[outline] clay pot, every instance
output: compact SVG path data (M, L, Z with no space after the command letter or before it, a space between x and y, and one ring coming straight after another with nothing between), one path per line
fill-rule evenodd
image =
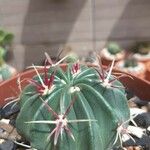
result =
M114 74L119 73L119 74L121 73L126 75L128 76L125 76L121 78L120 77L120 82L128 89L142 100L146 101L150 101L150 82L144 79L140 78L139 77L129 73L127 73L123 71L117 69L113 69L113 73L116 73ZM129 76L131 77L128 77Z
M133 57L139 62L141 62L145 64L149 62L150 62L150 53L149 53L146 55L142 55L138 53L135 53L134 55L133 53Z
M137 62L137 66L135 67L124 67L124 60L117 62L115 66L117 67L115 68L119 68L118 69L123 71L134 75L140 78L145 79L146 73L146 69L145 64L144 64L141 62Z
M25 79L31 79L36 73L34 69L32 69L21 73L8 80L1 83L0 84L0 107L1 107L8 102L5 100L10 97L18 97L20 93L20 91L17 84L18 79L20 76L20 80ZM127 88L133 92L142 99L145 100L149 101L150 99L150 91L149 93L150 86L150 82L148 82L139 78L124 72L117 70L114 69L114 73L123 73L132 76L133 79L129 78L130 77L125 77L120 80L126 88ZM27 80L21 83L22 90L28 83ZM61 64L62 69L65 70L67 66L66 64ZM45 70L41 69L38 69L39 73L41 73Z
M115 59L115 63L117 63L119 61L124 59L126 54L125 55L125 51L122 51L118 53L115 55L110 54L107 49L108 48L103 48L105 49L101 50L100 54L101 60L103 65L107 66L111 64L114 59Z
M27 79L31 79L35 74L36 76L36 73L34 69L29 69L31 70L27 70L15 76L10 79L0 83L0 107L7 103L6 99L10 97L18 97L19 93L20 95L20 90L18 85L17 83L19 78L21 79L19 80ZM22 89L28 84L30 84L26 81L28 80L24 80L21 84ZM62 69L64 69L65 71L66 66L67 65L63 64L61 65ZM44 70L42 69L37 69L39 73L43 73Z

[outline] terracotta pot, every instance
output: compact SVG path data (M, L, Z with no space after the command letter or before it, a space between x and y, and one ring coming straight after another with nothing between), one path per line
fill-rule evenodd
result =
M125 55L125 51L121 51L121 52L115 55L113 55L109 54L112 56L108 56L106 55L110 53L108 53L106 48L102 49L104 50L101 50L100 54L101 60L103 65L107 66L111 64L114 58L115 58L115 63L119 61L124 59L126 54Z
M19 74L8 80L1 83L0 86L0 107L1 107L6 103L7 103L6 99L10 97L15 97L19 96L20 92L20 91L17 84L18 77L20 77L21 81L23 79L31 78L36 74L35 70L31 69ZM150 82L148 82L144 80L138 78L133 75L128 74L128 75L132 76L133 79L126 77L122 78L121 81L124 85L126 87L133 92L142 99L147 101L150 100L150 91L149 93L150 87ZM24 88L28 83L26 82L22 82L21 87ZM66 69L67 65L63 64L59 66L63 67L61 68L64 70ZM115 70L114 68L114 73L123 73L125 72L121 72L123 71ZM43 71L43 69L38 69L39 73L42 73ZM144 88L144 92L143 90ZM126 74L128 73L125 73Z
M142 100L146 101L150 101L150 82L144 79L139 78L139 77L132 74L121 71L117 69L113 69L113 73L120 73L128 75L128 76L125 76L120 79L121 83L128 89L132 92ZM129 75L131 77L128 77Z
M20 80L25 79L31 79L35 74L36 76L36 73L34 69L29 69L31 70L27 70L15 76L8 80L4 81L0 83L0 107L7 103L6 99L10 97L17 97L20 93L20 92L17 82L19 81L17 81L20 76ZM21 83L21 87L24 88L28 83L28 82L24 80L25 81ZM61 65L62 69L64 69L65 71L66 66L67 65L63 64ZM42 69L38 69L38 72L41 73L45 70Z
M138 53L137 54L133 54L133 57L139 62L141 62L145 64L149 62L150 62L150 53L146 55L145 56Z
M134 58L139 62L143 63L145 66L145 68L148 69L148 70L147 70L146 70L145 79L149 81L150 81L150 77L148 77L148 72L150 71L147 71L149 70L148 67L147 65L150 61L150 51L149 54L148 54L145 56L138 53L133 55Z
M135 67L124 67L124 60L117 62L115 66L117 67L115 68L119 68L118 69L123 71L134 75L140 78L145 79L146 73L146 69L145 64L141 62L137 62L137 65L139 66Z

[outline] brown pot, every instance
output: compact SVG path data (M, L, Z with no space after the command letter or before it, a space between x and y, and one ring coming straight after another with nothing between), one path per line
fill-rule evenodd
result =
M124 67L124 60L117 62L115 66L117 67L115 68L119 68L118 69L128 73L131 74L132 74L140 78L145 79L146 73L146 68L144 63L140 62L137 63L137 64L140 68L137 70L135 70L135 68Z
M150 52L146 58L142 58L144 57L140 54L134 54L133 57L139 62L143 63L145 66L145 68L149 70L147 67L149 67L147 65L150 61ZM145 75L145 79L149 81L150 81L150 77L147 76L148 71Z
M141 100L150 101L150 82L144 79L139 78L139 77L132 74L121 71L117 69L113 69L113 73L117 73L121 74L120 73L128 75L128 76L125 76L120 79L121 83L128 89L141 99ZM128 77L129 75L131 77Z
M141 62L145 64L149 62L150 60L150 55L149 53L146 57L142 57L144 56L138 53L136 54L137 53L133 54L133 57L139 62Z
M17 81L20 76L20 80L25 79L31 79L35 74L36 76L36 73L34 69L30 69L30 70L25 71L15 76L8 80L4 81L0 83L0 107L7 103L6 99L10 97L17 97L20 93L19 86L18 88L17 82L19 81ZM21 87L24 88L28 83L29 82L25 81L21 83ZM65 71L66 66L67 65L63 64L61 65L62 69L64 69ZM38 69L38 72L41 73L45 70L42 69Z
M124 59L126 54L125 51L121 51L119 54L119 58L116 54L116 57L115 54L113 58L109 58L106 54L105 52L106 48L105 47L102 51L101 49L100 56L101 60L103 65L106 66L110 65L115 57L115 63L117 63L119 61Z
M20 92L20 91L17 84L18 77L20 77L20 79L31 78L36 74L35 70L31 69L19 74L8 80L1 83L0 84L0 107L2 107L7 102L6 99L10 97L15 97L19 96ZM126 87L133 92L142 99L145 100L149 101L150 99L150 91L149 93L150 87L150 82L148 82L144 80L138 78L133 75L128 74L128 75L132 76L133 79L129 78L130 77L125 77L121 79L121 81L124 85ZM21 85L22 89L23 88L28 84L27 82L23 82ZM65 70L67 66L66 64L61 64L62 69ZM123 71L114 70L115 73L123 73L125 72L121 72ZM43 69L38 69L39 73L42 73L43 71ZM144 92L143 90L144 88ZM126 74L128 73L125 73Z

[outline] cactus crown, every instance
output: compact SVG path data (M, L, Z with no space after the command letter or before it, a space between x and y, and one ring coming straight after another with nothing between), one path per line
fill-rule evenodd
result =
M129 120L129 111L125 94L122 84L113 76L111 74L114 62L114 60L108 72L104 71L102 67L92 68L85 65L82 65L78 62L66 65L66 69L62 69L59 65L51 64L53 65L43 67L43 73L39 74L37 67L33 66L37 75L32 79L28 80L29 84L24 88L20 96L19 107L20 105L20 112L17 118L16 123L17 130L30 142L32 147L41 150L105 150L110 149L113 147L122 143L120 138L122 134L124 134L123 130L127 128L128 124L127 120Z
M122 51L121 47L116 43L114 42L110 42L107 46L108 51L112 54L114 55Z

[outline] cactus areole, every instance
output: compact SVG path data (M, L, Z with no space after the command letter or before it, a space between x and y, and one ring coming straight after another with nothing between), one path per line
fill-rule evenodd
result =
M117 135L121 136L120 125L123 129L128 127L127 119L129 121L129 110L124 90L121 83L116 78L111 75L112 67L108 73L101 69L96 69L93 67L88 67L85 65L80 65L78 62L74 64L68 64L66 71L62 70L60 66L43 67L43 74L39 74L35 66L34 68L37 75L30 80L28 85L23 90L21 94L19 103L20 107L20 112L16 121L17 131L31 143L31 147L40 150L108 150L121 143Z

